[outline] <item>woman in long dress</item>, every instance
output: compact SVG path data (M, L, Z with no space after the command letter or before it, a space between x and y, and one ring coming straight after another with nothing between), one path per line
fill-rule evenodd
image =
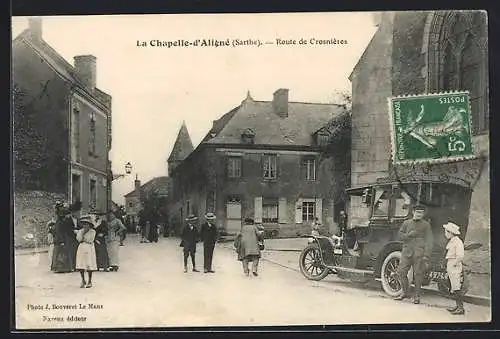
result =
M119 262L120 236L122 232L125 232L126 228L116 216L112 211L108 215L109 224L108 222L108 233L106 241L107 241L107 248L109 259L109 271L118 271L119 267Z
M107 250L106 237L108 232L106 220L102 219L98 219L96 229L95 247L97 263L97 269L106 271L109 267L109 259Z
M254 276L258 276L258 266L261 255L259 244L263 239L263 232L257 228L252 219L247 218L242 226L241 232L237 236L235 242L235 247L238 254L238 260L242 262L243 270L248 277L250 272L249 267L249 262L252 262L252 273Z
M61 206L57 209L57 217L54 226L54 245L52 259L51 270L56 273L67 273L73 271L75 266L74 262L72 241L75 237L73 223L72 219L68 217L69 211L67 205Z
M80 288L88 288L92 287L92 272L97 270L96 259L96 254L94 244L96 233L93 222L90 216L86 217L81 217L80 222L82 228L77 231L76 239L79 243L76 256L76 269L80 272L81 280ZM85 282L85 271L88 275L88 280Z

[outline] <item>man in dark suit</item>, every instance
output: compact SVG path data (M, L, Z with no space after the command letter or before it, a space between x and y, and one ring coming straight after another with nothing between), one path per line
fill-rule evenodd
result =
M425 207L421 205L417 205L414 209L412 219L404 221L399 232L400 239L403 241L401 260L398 267L398 275L401 280L403 292L396 300L401 300L407 297L409 285L407 274L413 266L415 282L415 294L413 300L415 304L420 304L420 295L422 282L429 262L433 245L433 235L431 225L427 221L423 219L425 212Z
M184 228L182 232L181 238L181 242L180 246L183 247L184 261L184 273L187 273L187 260L190 255L191 259L193 268L193 272L200 272L196 269L195 258L196 248L196 244L199 238L199 234L197 229L195 223L198 219L195 215L190 215L186 220L187 224Z
M206 221L201 227L201 238L203 242L204 252L204 273L216 273L212 268L212 263L214 247L217 240L218 234L215 222L216 216L212 213L208 213L204 216Z

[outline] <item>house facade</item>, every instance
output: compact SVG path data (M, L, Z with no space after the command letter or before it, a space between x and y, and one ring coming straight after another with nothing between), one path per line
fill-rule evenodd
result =
M473 190L469 220L470 220L468 235L479 229L488 230L490 226L489 135L487 20L485 11L429 11L415 12L386 12L381 15L377 30L352 73L350 77L352 84L352 120L351 181L354 186L373 183L379 178L387 177L396 172L403 173L407 170L404 166L396 167L391 164L391 142L387 98L392 96L442 92L460 90L468 90L470 95L474 149L479 158L474 160L413 167L410 172L424 177L444 173L458 177L470 183Z
M29 27L13 40L12 65L16 107L13 117L14 123L15 185L18 192L33 190L57 193L70 203L81 200L83 213L94 210L104 211L111 207L110 163L108 154L111 148L111 96L96 87L96 57L91 55L74 56L74 66L69 63L42 39L42 19L33 17L29 21Z
M181 221L189 214L196 214L202 221L204 213L211 212L216 213L218 226L228 234L234 234L240 230L244 218L252 218L257 223L261 223L269 231L279 235L296 235L310 232L310 224L316 217L327 231L335 231L335 210L342 208L344 202L338 187L345 185L348 177L347 144L327 149L328 137L322 130L327 124L346 113L341 105L289 102L287 88L275 91L273 101L255 101L250 95L238 106L214 122L212 128L197 148L188 155L173 171L172 200L178 203L172 206L171 217ZM334 178L333 173L339 173L339 178Z

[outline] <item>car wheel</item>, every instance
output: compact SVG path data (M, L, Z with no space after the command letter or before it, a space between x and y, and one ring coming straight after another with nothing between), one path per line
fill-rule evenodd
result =
M401 251L393 251L386 256L383 262L380 273L381 277L382 286L385 293L392 297L400 296L403 291L402 285L398 275L397 276L397 271L401 258ZM413 278L413 268L408 273L408 281L411 285Z
M318 281L323 279L330 273L328 267L324 266L321 260L320 251L319 246L314 243L308 245L301 253L299 257L299 264L301 272L307 279L312 280Z

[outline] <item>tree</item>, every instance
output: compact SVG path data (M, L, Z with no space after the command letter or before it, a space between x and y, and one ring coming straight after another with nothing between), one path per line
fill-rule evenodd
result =
M14 172L15 184L16 188L37 189L44 189L43 183L40 179L40 172L47 168L47 160L45 156L47 149L47 139L40 131L37 127L36 115L36 111L33 106L33 101L27 102L29 97L25 91L15 84L13 90L13 140Z
M333 103L342 105L346 110L351 111L352 107L352 95L350 91L346 90L340 91L342 90L336 90L333 95L332 101Z

